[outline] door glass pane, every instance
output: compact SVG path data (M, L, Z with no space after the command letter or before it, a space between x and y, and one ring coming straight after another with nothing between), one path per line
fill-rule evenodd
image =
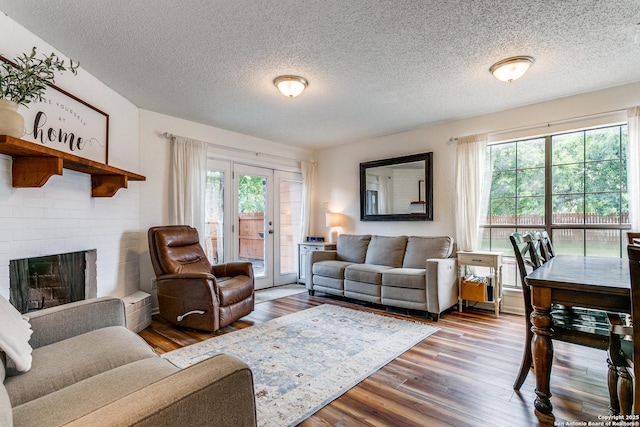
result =
M220 171L208 170L206 176L205 215L206 229L205 250L209 259L212 264L224 263L224 241L223 237L224 231L224 172Z
M279 194L280 206L280 275L288 274L297 272L296 244L301 241L300 231L301 227L302 211L302 182L282 179L280 182Z
M265 274L265 203L267 196L267 179L261 176L254 176L242 174L238 178L238 194L239 238L239 260L244 261L248 261L252 263L255 277L263 277Z

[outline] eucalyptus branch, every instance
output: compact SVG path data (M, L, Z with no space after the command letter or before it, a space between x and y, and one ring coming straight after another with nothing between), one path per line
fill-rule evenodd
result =
M48 86L55 83L55 74L70 71L75 75L80 64L69 59L69 65L65 65L65 60L60 59L55 53L39 58L36 57L37 53L36 47L34 47L29 55L24 53L14 59L15 62L5 62L0 65L0 99L4 99L12 101L18 104L27 106L31 101L42 101L44 92Z

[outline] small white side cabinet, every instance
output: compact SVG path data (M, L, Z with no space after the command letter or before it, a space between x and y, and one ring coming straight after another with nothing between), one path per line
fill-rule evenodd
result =
M487 303L494 303L495 317L498 317L503 296L502 289L502 252L475 251L469 252L457 251L459 271L459 311L462 311L462 306L463 300ZM488 267L490 273L485 276L480 276L465 277L465 266L469 266Z
M336 243L312 242L307 242L303 243L298 243L298 282L305 284L305 277L306 265L308 258L307 254L312 251L325 250L336 250Z

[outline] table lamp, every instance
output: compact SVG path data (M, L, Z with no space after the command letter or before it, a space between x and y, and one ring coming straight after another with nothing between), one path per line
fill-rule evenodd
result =
M340 213L336 213L326 212L326 226L330 228L329 237L329 243L337 243L338 232L336 228L341 226L341 219L342 215Z

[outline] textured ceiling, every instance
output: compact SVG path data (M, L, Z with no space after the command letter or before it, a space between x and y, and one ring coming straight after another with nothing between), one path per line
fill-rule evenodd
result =
M71 58L79 60L83 68L141 108L213 126L305 148L319 148L501 110L580 93L640 81L640 2L636 0L506 0L411 0L67 0L0 0L0 10ZM494 62L514 55L532 55L537 62L522 79L510 84L498 81L487 71ZM282 73L306 76L310 87L298 98L288 99L278 93L271 81Z

